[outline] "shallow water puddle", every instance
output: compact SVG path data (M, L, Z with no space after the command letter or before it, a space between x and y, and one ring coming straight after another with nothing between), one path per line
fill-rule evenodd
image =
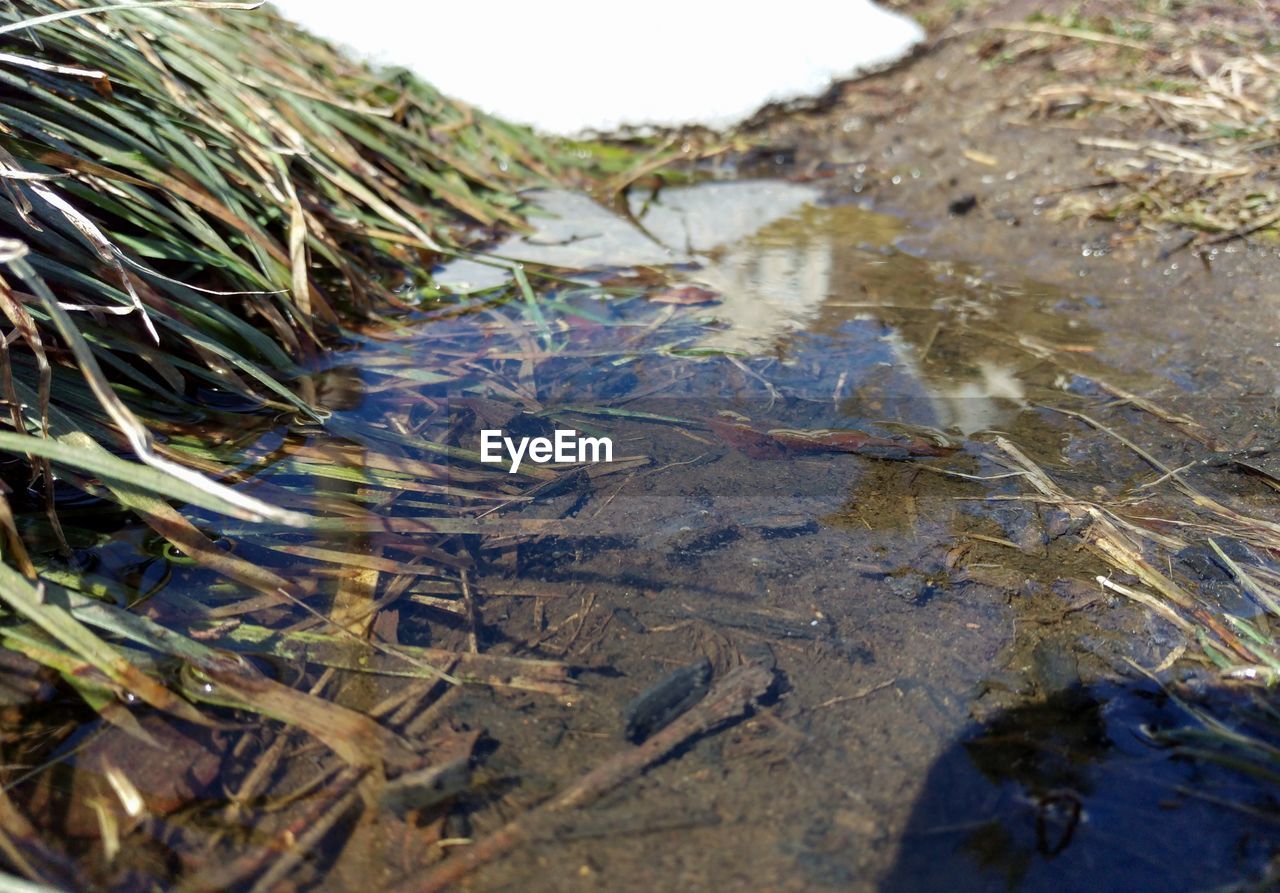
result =
M778 184L717 184L636 199L634 224L557 196L564 218L500 251L529 261L595 267L530 304L503 292L468 295L355 346L317 380L335 413L322 429L292 425L259 435L244 460L262 492L334 513L325 533L281 533L198 519L233 542L235 556L296 586L291 600L218 582L162 553L131 567L140 598L218 648L269 656L274 679L321 691L424 744L455 772L434 799L403 783L375 809L306 796L316 767L282 753L311 753L324 778L346 777L302 735L277 753L266 729L247 734L224 759L221 781L273 804L262 815L210 793L208 757L226 747L203 731L181 740L203 771L168 799L192 821L171 826L166 846L205 858L228 843L214 820L251 823L260 837L339 805L331 853L293 870L329 890L423 874L449 838L483 840L514 816L531 815L528 842L473 874L475 889L938 889L1086 889L1104 872L1127 890L1202 887L1257 870L1276 843L1275 829L1247 813L1265 798L1240 775L1175 758L1151 736L1186 719L1157 687L1116 682L1130 660L1154 668L1182 643L1178 633L1142 612L1109 605L1061 507L1023 499L1027 488L991 444L1004 435L1077 491L1128 486L1150 471L1139 458L1044 407L1101 407L1105 374L1089 357L1106 333L1090 303L1047 287L897 251L900 223L858 208L817 206L810 190ZM581 810L527 813L628 749L626 730L658 729L744 663L776 673L775 688L755 715L669 752L669 759ZM482 462L483 431L550 440L558 429L612 443L611 462ZM245 777L267 755L280 762L274 788ZM441 696L428 664L471 682ZM107 727L90 757L110 762L120 730ZM109 550L115 568L139 537L126 531ZM658 285L649 264L677 265ZM371 627L378 649L357 641Z
M1049 507L1017 500L1023 489L985 444L997 430L1057 468L1071 442L1061 419L1036 404L1074 405L1098 391L1086 371L1099 333L1086 304L1053 289L895 251L898 222L854 207L815 207L806 192L772 184L743 187L740 197L787 196L758 228L729 216L721 240L712 221L730 187L714 185L637 200L637 220L649 230L631 246L632 224L560 221L554 230L502 249L510 257L597 265L599 283L553 291L539 315L516 303L409 331L346 357L370 390L346 417L352 431L420 413L419 435L475 451L486 427L534 438L562 427L613 440L615 461L519 483L506 505L472 510L492 523L493 537L467 542L483 649L562 658L583 669L571 707L538 701L513 715L508 701L468 688L455 713L494 737L492 770L520 780L502 799L470 801L476 836L491 832L505 805L534 802L617 750L636 695L703 656L721 673L742 661L766 661L783 679L777 703L760 716L706 741L575 821L574 832L517 852L478 875L480 887L571 888L731 887L936 889L941 876L960 889L1085 888L1104 870L1133 888L1206 884L1265 858L1275 835L1193 794L1201 769L1174 761L1138 729L1179 723L1179 712L1155 690L1097 683L1129 658L1154 667L1177 641L1137 613L1108 616L1090 564ZM1146 471L1132 456L1093 444L1072 454L1071 476L1109 486ZM432 636L461 645L469 625L451 584L418 589ZM683 265L666 291L627 291L632 266L655 263L655 239ZM398 370L437 365L440 355L460 358L447 380L425 387L394 380ZM690 285L707 291L696 304L663 303L660 295ZM1167 851L1167 841L1195 832L1197 852ZM465 489L476 465L462 461L450 483Z

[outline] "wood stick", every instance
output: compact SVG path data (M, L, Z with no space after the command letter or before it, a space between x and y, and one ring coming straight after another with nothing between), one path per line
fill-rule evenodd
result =
M584 775L556 796L513 820L480 842L452 856L429 872L424 879L407 882L396 889L395 893L434 893L445 889L472 871L509 851L522 842L536 836L540 825L552 820L556 813L585 806L640 775L650 766L689 740L745 715L755 701L764 695L774 681L774 670L759 664L746 664L731 671L715 686L705 699L640 745L617 754Z

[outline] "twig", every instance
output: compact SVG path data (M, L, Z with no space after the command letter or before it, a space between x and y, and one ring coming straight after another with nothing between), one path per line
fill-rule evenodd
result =
M432 893L448 888L470 872L500 856L537 834L538 828L558 813L585 806L643 773L649 767L692 738L706 733L745 714L773 683L774 671L760 664L746 664L730 672L712 690L704 700L640 745L622 752L584 775L555 797L515 819L475 845L452 856L421 879L409 882L396 889L396 893Z
M1090 42L1118 46L1143 51L1151 51L1152 45L1080 29L1066 28L1036 23L1025 23L1023 24L995 25L988 26L993 30L1022 33L1040 34L1074 39Z
M224 865L211 867L178 886L181 893L201 893L225 890L238 886L259 871L274 854L287 853L292 849L302 855L306 852L296 844L297 837L324 820L331 810L341 815L349 805L349 799L357 795L356 786L368 770L348 767L334 779L329 798L317 798L301 811L299 815L267 843Z
M852 701L862 700L872 694L890 687L899 680L895 677L866 687L850 695L832 697L823 702L816 705L814 709L821 709Z
M319 842L350 809L355 803L359 795L359 789L353 786L344 793L333 800L330 807L314 821L305 826L305 831L297 836L292 846L266 871L260 876L251 889L249 893L265 893L275 887L301 860L308 858Z
M460 581L468 627L468 646L471 653L475 654L479 652L477 628L478 624L476 606L472 591L469 582L466 568L459 569Z

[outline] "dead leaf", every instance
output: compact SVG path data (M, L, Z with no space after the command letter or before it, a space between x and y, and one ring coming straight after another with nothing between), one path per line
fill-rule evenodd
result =
M648 297L651 302L681 305L698 305L718 302L721 298L719 293L697 286L688 285L670 288L653 294Z
M759 459L776 459L793 453L855 453L886 458L897 458L947 455L955 451L954 447L939 445L917 436L894 438L879 437L856 429L773 429L761 432L744 423L713 419L708 422L709 426L721 439L752 458Z

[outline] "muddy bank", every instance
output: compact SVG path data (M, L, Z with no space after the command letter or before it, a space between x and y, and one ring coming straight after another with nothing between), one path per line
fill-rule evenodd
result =
M1093 144L1119 138L1134 144L1179 142L1181 136L1169 125L1150 126L1150 115L1101 103L1080 114L1046 112L1038 92L1087 79L1125 81L1129 69L1087 71L1066 56L1090 47L1088 31L1080 40L1055 39L1054 52L1022 46L1012 59L999 53L1027 27L1046 27L1069 9L1068 5L987 4L957 12L917 3L912 13L936 23L932 43L910 60L882 74L843 86L828 109L763 125L767 149L759 153L757 168L820 181L831 200L868 204L921 225L903 246L931 257L1006 268L1011 264L1033 279L1074 291L1090 304L1086 317L1105 334L1093 355L1110 366L1151 377L1145 395L1169 401L1220 431L1224 445L1244 443L1256 423L1274 413L1277 392L1276 341L1277 246L1273 234L1266 231L1223 240L1222 235L1122 214L1118 222L1093 219L1073 206L1106 207L1132 190L1107 173L1117 155ZM1160 20L1123 4L1094 3L1071 8L1079 20ZM1245 16L1254 28L1266 20Z

